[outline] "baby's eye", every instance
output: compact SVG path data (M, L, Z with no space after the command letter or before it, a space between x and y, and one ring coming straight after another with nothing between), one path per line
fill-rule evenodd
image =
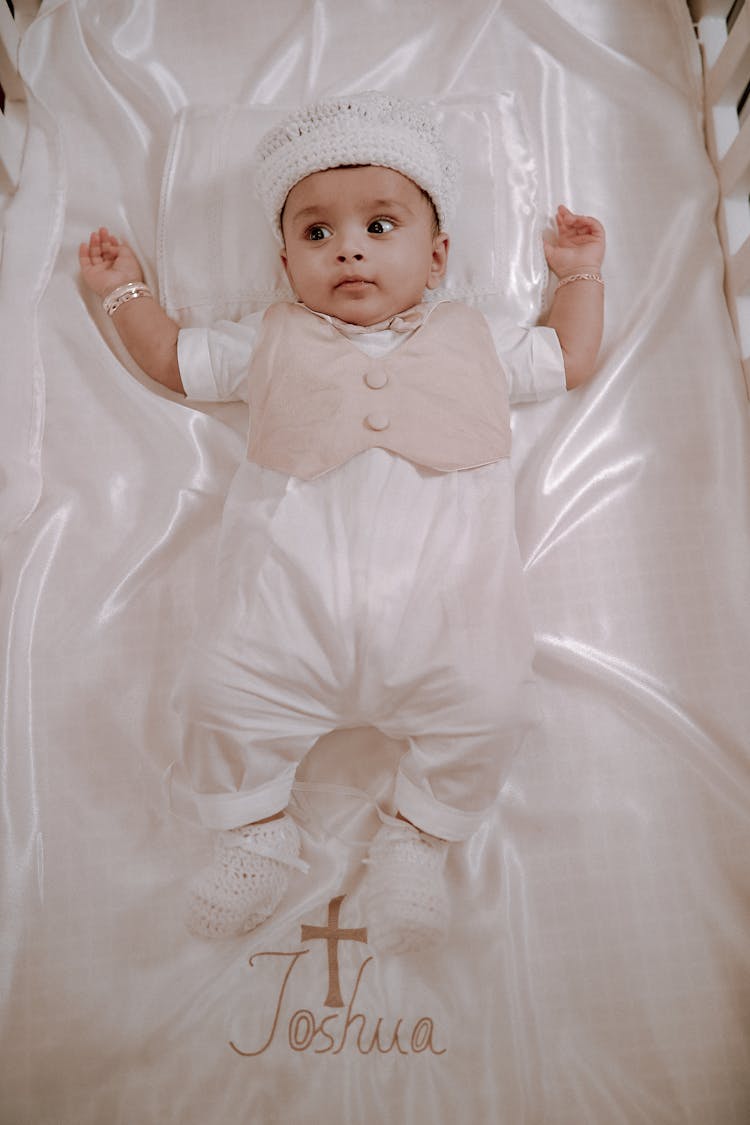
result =
M313 241L323 240L330 237L332 232L324 226L319 224L317 224L310 227L306 232L306 239Z
M370 224L367 229L369 233L377 235L387 233L395 229L395 224L390 220L385 218L373 220Z

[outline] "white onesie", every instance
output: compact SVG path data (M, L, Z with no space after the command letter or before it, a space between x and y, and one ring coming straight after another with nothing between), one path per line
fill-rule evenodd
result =
M475 831L495 801L507 769L535 712L531 667L533 642L514 527L514 488L508 459L470 470L437 473L377 447L312 480L303 480L245 461L236 472L225 506L218 553L215 596L188 652L175 701L186 723L184 746L172 783L189 790L199 819L209 828L228 829L272 815L287 806L297 766L319 737L334 729L373 726L404 745L393 796L394 808L427 833L450 840L465 840ZM180 332L179 366L188 397L204 401L242 398L249 357L261 322L259 313L239 323ZM506 324L489 325L509 381L512 401L542 398L564 389L563 361L556 335L550 328L511 333ZM331 321L369 355L384 355L415 331L367 330Z

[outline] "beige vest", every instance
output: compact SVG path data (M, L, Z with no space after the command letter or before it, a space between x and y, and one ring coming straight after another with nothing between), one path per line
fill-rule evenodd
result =
M266 312L249 367L250 432L247 455L251 462L304 479L313 479L365 450L378 446L420 465L442 471L473 468L509 457L511 440L507 386L486 321L478 311L459 303L445 302L436 307L421 326L398 347L381 358L368 357L330 323L299 305L278 302Z

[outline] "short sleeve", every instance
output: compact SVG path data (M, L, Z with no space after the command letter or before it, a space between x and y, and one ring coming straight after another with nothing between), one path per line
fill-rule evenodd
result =
M494 315L486 315L498 356L507 374L510 402L519 403L543 400L563 392L566 388L564 358L556 331L548 327L519 328L506 318Z
M258 311L237 322L220 321L209 327L189 328L181 329L178 335L178 364L186 397L200 401L247 401L247 369L257 338L263 313Z

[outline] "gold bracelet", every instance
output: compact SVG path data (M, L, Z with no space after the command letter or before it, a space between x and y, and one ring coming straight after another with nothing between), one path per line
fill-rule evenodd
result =
M570 275L559 280L557 284L558 289L570 283L581 280L593 281L603 286L604 281L600 273L596 272L584 272Z
M148 287L142 283L131 282L118 287L109 294L103 300L103 306L106 313L110 316L123 304L134 299L145 296L152 297L153 295Z

